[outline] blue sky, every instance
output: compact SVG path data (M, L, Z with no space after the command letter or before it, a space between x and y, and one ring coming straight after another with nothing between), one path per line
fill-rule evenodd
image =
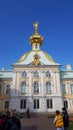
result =
M9 70L12 69L11 64L12 64L18 61L18 60L22 55L28 51L30 51L32 48L29 41L29 38L32 34L33 36L34 30L33 23L36 21L40 22L39 23L39 34L43 36L44 36L44 40L41 49L45 51L58 63L62 64L62 65L61 69L65 69L65 65L67 64L71 64L73 69L73 0L36 0L38 1L32 0L4 0L0 1L0 70L4 67Z

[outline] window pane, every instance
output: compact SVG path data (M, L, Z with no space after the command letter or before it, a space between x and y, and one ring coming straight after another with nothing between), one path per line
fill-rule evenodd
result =
M34 109L39 109L39 101L40 100L36 99L34 101Z
M68 108L68 102L66 101L64 101L64 107L67 108Z
M53 108L53 104L52 99L48 99L47 102L47 108Z
M21 108L23 108L23 100L21 100L20 107Z
M6 94L10 94L10 84L7 84L6 87Z
M49 71L46 72L46 77L51 77L51 75Z
M51 89L51 84L52 83L48 82L46 84L46 93L51 93L52 92Z
M26 82L22 82L21 85L21 93L26 93Z
M36 100L34 100L34 109L36 109Z
M27 77L27 73L25 71L23 72L22 73L22 77L25 77L23 78Z
M65 94L66 94L66 84L62 84L62 93Z
M2 84L0 84L0 95L2 91Z
M26 108L26 100L24 100L24 108Z
M34 77L38 77L39 75L39 74L36 70L34 73Z
M49 108L49 100L47 100L47 108Z
M21 100L20 103L20 108L22 109L26 109L26 100Z
M53 108L52 100L50 100L50 108Z
M73 84L71 84L71 94L73 94Z
M37 100L37 107L39 110L39 100Z
M39 93L39 86L38 82L34 82L34 91L35 93Z
M5 101L5 105L4 108L6 108L4 109L9 108L9 101Z

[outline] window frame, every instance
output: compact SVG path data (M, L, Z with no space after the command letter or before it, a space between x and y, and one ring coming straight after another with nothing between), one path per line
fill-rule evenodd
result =
M21 77L26 78L27 77L27 73L28 72L24 71L21 73Z
M39 72L37 71L34 72L34 76L35 78L39 77Z
M2 84L0 82L0 94L2 94Z
M63 106L68 109L68 101L66 100L63 101Z
M53 99L46 99L47 110L48 109L53 109Z
M52 93L52 89L51 84L48 80L46 83L46 93L50 93L48 94Z
M71 94L73 94L73 85L72 87L73 83L71 83L70 86Z
M35 99L33 100L34 102L34 109L39 109L40 108L39 104L40 106L39 101L39 99Z
M6 100L4 102L4 109L9 109L10 101Z
M67 94L67 88L66 85L67 87L66 83L63 83L62 86L62 94ZM64 90L64 91L63 92L63 90Z
M21 84L21 95L22 94L26 93L26 86L26 82L24 81L22 81ZM25 86L22 86L23 85L25 85Z
M10 88L11 84L9 83L7 83L6 86L5 93L6 95L10 94ZM8 89L8 87L9 87L9 88Z
M51 77L51 73L48 71L46 71L46 77Z
M36 80L33 84L33 92L35 93L39 93L39 84ZM36 83L37 83L37 84L36 85ZM34 85L35 85L35 86L34 87Z
M20 109L26 109L26 105L27 101L26 99L21 99L20 102Z

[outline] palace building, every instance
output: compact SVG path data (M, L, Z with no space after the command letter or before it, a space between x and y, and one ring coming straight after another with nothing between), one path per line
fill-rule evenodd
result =
M60 64L55 62L53 58L48 54L40 49L42 45L43 39L43 38L38 32L38 23L37 21L34 25L35 30L33 35L31 36L30 37L30 41L32 48L32 50L31 50L22 56L21 57L18 61L17 63L12 64L13 69L11 71L9 70L5 70L3 67L0 71L0 112L2 111L14 109L21 113L26 112L26 110L29 106L31 112L55 112L56 108L60 110L63 106L67 108L69 112L73 112L73 70L71 69L71 65L69 64L66 65L66 70L62 71L60 69L61 65Z

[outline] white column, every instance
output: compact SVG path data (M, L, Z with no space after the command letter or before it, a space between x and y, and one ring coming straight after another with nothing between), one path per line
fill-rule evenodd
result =
M41 75L41 87L42 93L41 91L41 96L44 96L44 89L45 91L44 86L45 86L44 83L44 72L42 70L40 77Z
M20 72L18 72L17 75L17 79L16 90L17 95L18 94L20 89L19 88L20 83L19 82L20 76Z
M61 90L60 83L60 73L58 72L56 73L57 85L57 89L59 94L61 94Z
M31 96L32 96L32 72L30 70L28 74L29 76L29 83L28 88L29 86L29 91L28 95Z
M56 75L54 71L53 74L53 94L56 94Z
M14 72L13 75L13 79L11 89L11 95L12 97L15 93L15 89L16 81L16 72Z

